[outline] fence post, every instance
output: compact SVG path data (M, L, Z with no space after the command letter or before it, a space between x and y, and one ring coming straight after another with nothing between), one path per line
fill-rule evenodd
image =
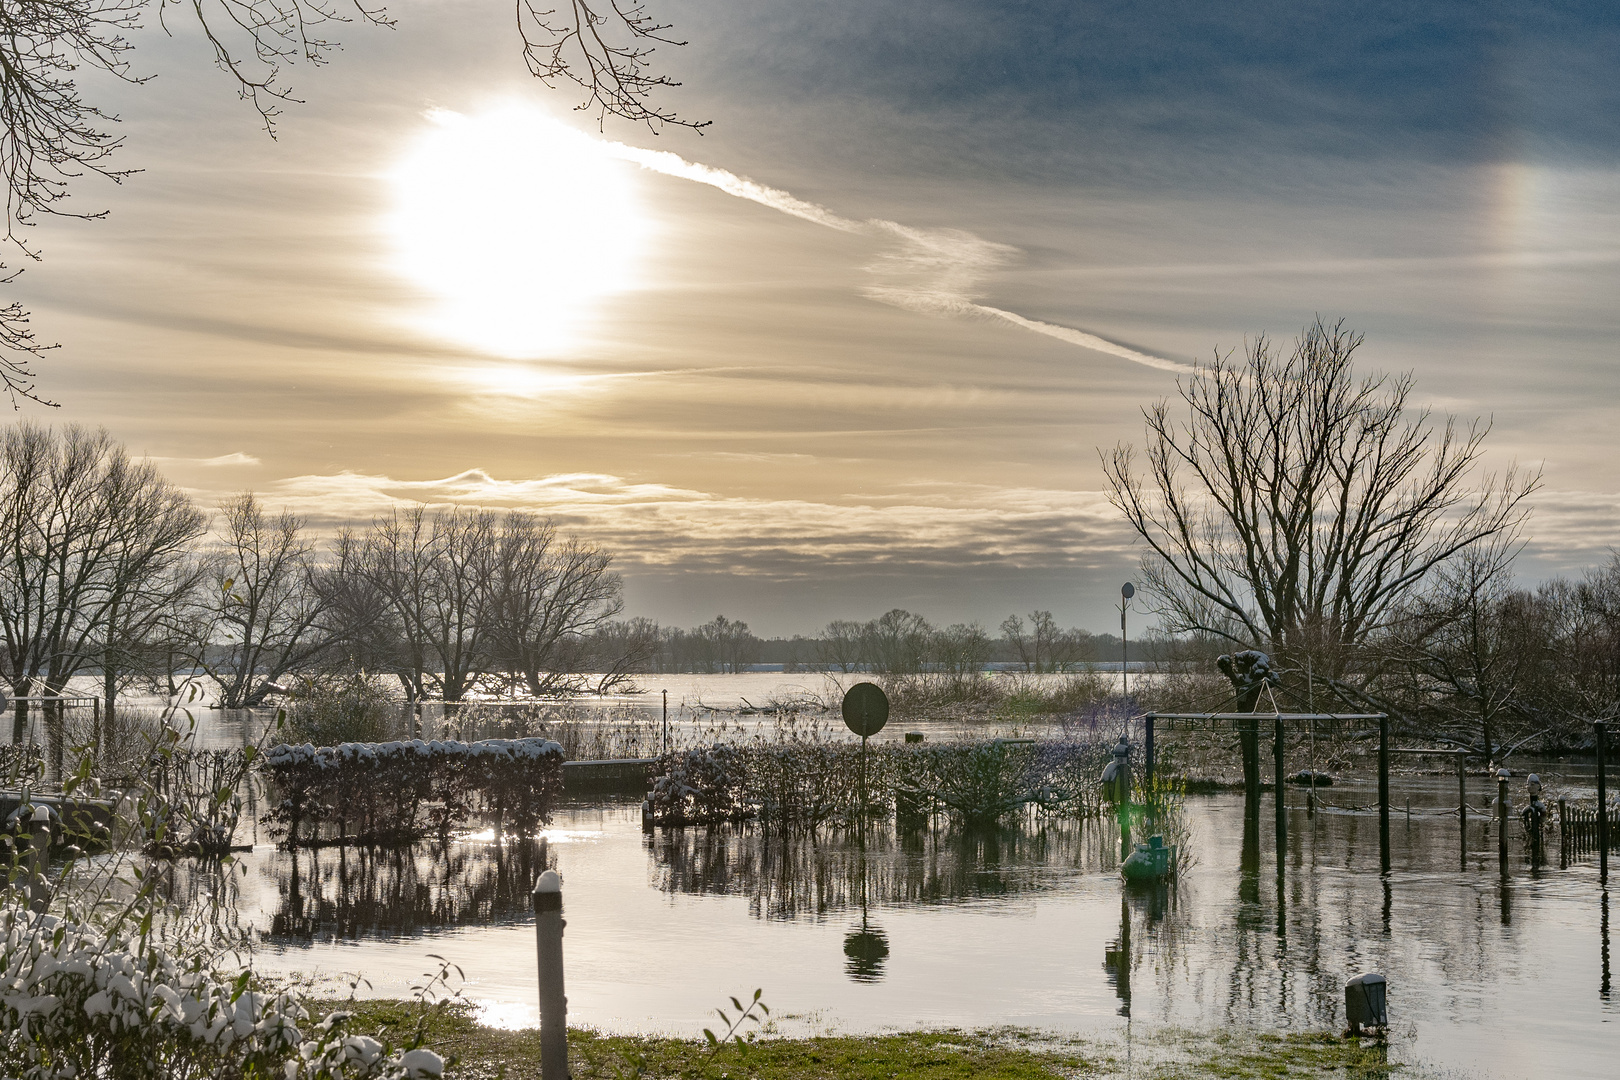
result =
M1379 798L1381 865L1382 870L1387 873L1390 869L1389 810L1389 719L1387 714L1381 714L1379 720Z
M1597 766L1597 793L1598 803L1597 829L1600 858L1600 881L1607 883L1607 859L1609 843L1606 778L1606 721L1597 721L1594 725L1596 740Z
M1282 716L1279 711L1275 717L1273 738L1275 823L1276 846L1280 867L1285 847L1287 827L1285 789L1285 759L1284 728Z
M1508 787L1509 771L1504 768L1498 771L1499 790L1498 805L1498 830L1500 871L1505 875L1508 870L1508 833L1510 808Z
M567 1080L569 1075L562 942L565 921L562 917L562 897L560 879L555 871L547 869L539 875L532 897L536 920L539 991L541 1019L541 1052L542 1080Z
M1561 797L1558 801L1560 864L1567 869L1568 861L1567 849L1569 842L1569 829L1567 813L1567 803L1565 798Z

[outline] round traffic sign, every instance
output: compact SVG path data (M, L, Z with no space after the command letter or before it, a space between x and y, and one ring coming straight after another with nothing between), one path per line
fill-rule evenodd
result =
M842 717L851 731L864 738L877 734L886 724L889 711L889 702L882 688L872 682L862 682L849 687L842 700Z

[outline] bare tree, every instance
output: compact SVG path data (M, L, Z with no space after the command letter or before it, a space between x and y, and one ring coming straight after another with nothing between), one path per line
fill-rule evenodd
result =
M364 541L363 572L392 609L406 644L401 674L408 696L415 700L436 697L449 702L459 702L492 668L489 598L498 558L497 516L489 512L456 508L433 510L418 505L374 522Z
M1003 639L1007 644L1012 655L1016 656L1026 672L1036 671L1037 657L1033 650L1033 643L1026 633L1024 621L1020 616L1013 614L1004 619L1000 625Z
M657 653L661 638L658 623L644 616L625 620L616 620L602 624L584 642L585 668L596 680L590 688L597 693L605 693L631 683L633 675L646 669Z
M825 665L845 673L856 671L862 659L861 650L862 624L851 620L834 620L826 626L816 646L818 659Z
M983 627L977 623L965 624L954 624L938 631L934 635L930 651L933 663L942 671L955 677L974 677L981 671L990 654L991 642Z
M1540 476L1510 470L1475 482L1488 424L1435 423L1428 410L1410 408L1411 375L1355 377L1351 365L1362 336L1318 320L1284 357L1263 337L1250 344L1240 364L1220 354L1177 387L1184 417L1175 416L1167 400L1143 411L1147 422L1146 475L1139 474L1133 449L1122 445L1104 459L1112 499L1147 547L1142 577L1168 629L1215 635L1298 659L1312 654L1317 672L1336 679L1345 673L1351 651L1388 624L1398 600L1467 549L1512 532L1524 518Z
M758 651L759 641L750 631L747 623L718 615L715 619L694 629L691 634L699 646L696 666L707 671L734 673L753 663Z
M1620 551L1615 551L1606 564L1588 571L1578 582L1556 580L1542 584L1536 600L1545 607L1552 628L1547 637L1550 644L1547 668L1555 674L1554 685L1546 688L1542 696L1583 727L1594 720L1613 721L1620 717Z
M104 431L71 426L59 432L24 422L6 430L0 444L0 663L15 695L62 694L71 679L99 661L111 665L108 644L138 630L151 606L167 603L186 578L176 574L191 542L200 534L205 520L186 496L158 474L149 462L135 461ZM61 759L59 715L45 712L54 758ZM19 700L14 718L13 741L25 737L30 709Z
M529 693L536 696L578 686L580 658L600 660L622 674L623 665L640 663L639 656L608 657L594 655L584 647L586 639L608 624L623 609L621 579L610 571L612 558L604 549L574 537L560 538L552 521L514 510L502 520L496 540L487 610L492 647L501 663L522 677ZM624 642L638 655L643 643L638 635L630 635Z
M1371 681L1376 690L1398 704L1425 736L1442 743L1479 752L1494 762L1542 732L1526 728L1535 724L1538 711L1531 702L1549 660L1545 646L1555 630L1546 607L1532 594L1514 589L1507 570L1514 547L1501 542L1476 545L1440 569L1432 587L1401 602L1385 631L1371 642L1369 660L1386 674Z
M863 655L873 672L888 674L912 674L922 670L930 648L934 630L922 616L897 608L866 624L863 629L862 641Z
M209 565L190 642L191 659L216 688L220 707L245 708L260 705L277 679L314 661L329 644L322 628L326 600L317 586L313 547L304 535L305 521L288 511L269 517L253 492L245 492L223 503L219 541L208 557Z

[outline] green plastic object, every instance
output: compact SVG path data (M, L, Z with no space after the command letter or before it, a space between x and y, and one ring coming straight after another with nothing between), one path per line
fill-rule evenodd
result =
M1173 875L1176 862L1176 847L1165 845L1162 835L1154 835L1145 843L1137 843L1133 852L1121 866L1121 873L1127 881L1157 882L1165 880Z

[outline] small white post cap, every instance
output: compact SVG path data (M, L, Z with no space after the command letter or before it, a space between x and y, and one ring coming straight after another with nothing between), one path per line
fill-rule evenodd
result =
M560 878L556 871L548 869L541 874L534 888L534 893L561 893L561 888Z

